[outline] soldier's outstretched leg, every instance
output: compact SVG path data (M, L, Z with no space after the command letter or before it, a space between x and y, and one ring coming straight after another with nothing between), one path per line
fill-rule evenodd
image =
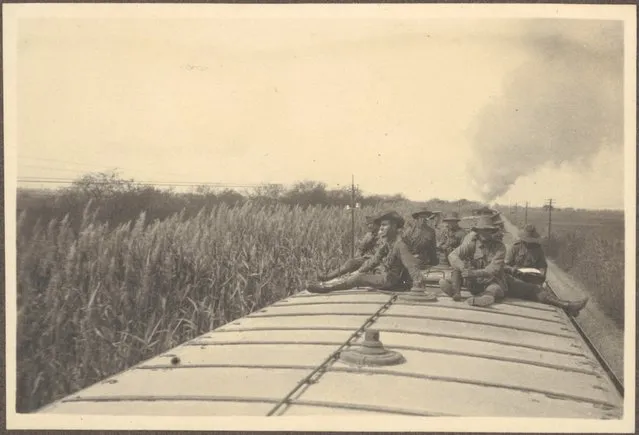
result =
M441 279L439 282L440 289L446 294L456 301L460 301L462 299L461 294L461 288L463 279L460 270L454 269L451 273L451 279Z
M325 275L323 274L318 275L318 279L321 281L328 281L334 279L338 277L355 271L359 269L363 265L367 258L362 257L358 257L349 260L336 270L329 273Z
M528 283L508 275L507 274L508 296L517 298L537 301L564 309L573 317L577 317L579 313L586 305L589 299L588 297L577 301L568 301L558 298L551 292L536 284Z
M547 290L543 290L537 294L538 299L540 302L559 307L565 310L570 315L573 317L577 317L582 309L585 307L589 299L588 297L582 299L577 301L569 301L558 298L552 293Z
M487 286L484 291L467 299L466 303L472 306L478 306L483 307L491 305L500 299L503 298L504 294L502 289L497 283L492 283Z
M358 287L370 287L382 289L388 287L389 285L386 275L382 274L358 274L356 275L347 277L335 283L320 283L307 285L307 291L314 293L326 293L339 290L346 290Z

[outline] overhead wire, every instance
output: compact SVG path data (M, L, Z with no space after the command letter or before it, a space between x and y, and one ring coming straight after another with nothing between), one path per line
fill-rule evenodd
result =
M96 172L114 170L124 170L133 171L133 169L127 167L123 167L119 165L108 165L100 163L88 163L86 162L82 163L68 160L47 158L27 156L18 156L18 160L31 160L51 162L68 165L74 165L79 167L83 167L93 169L92 172ZM168 172L163 170L162 173L166 175L170 175L183 177L189 175L185 173L172 172ZM82 171L79 168L78 171Z

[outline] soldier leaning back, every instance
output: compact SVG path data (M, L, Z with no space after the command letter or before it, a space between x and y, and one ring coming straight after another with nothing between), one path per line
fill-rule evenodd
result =
M318 278L321 281L328 281L349 273L357 271L363 264L375 254L378 240L379 223L375 222L374 218L370 216L366 216L366 222L368 231L359 242L357 252L355 258L349 260L336 270L324 275L319 275Z
M425 289L424 279L418 266L418 261L411 253L399 234L399 230L404 226L404 219L394 210L383 214L374 220L380 225L379 234L379 241L375 255L364 263L355 274L335 283L325 283L309 284L306 290L316 293L324 293L339 290L344 290L359 287L371 287L384 290L407 290L411 288ZM430 296L435 297L433 293L425 292Z

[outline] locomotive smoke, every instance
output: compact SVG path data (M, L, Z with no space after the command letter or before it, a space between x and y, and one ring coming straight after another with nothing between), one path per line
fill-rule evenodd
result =
M543 20L527 28L532 42L529 46L533 58L507 77L503 95L480 112L472 137L474 157L468 169L475 187L487 202L504 195L518 179L528 175L547 164L559 166L564 163L589 167L592 157L604 147L621 147L623 140L623 28L620 22L562 22L560 34L557 25Z

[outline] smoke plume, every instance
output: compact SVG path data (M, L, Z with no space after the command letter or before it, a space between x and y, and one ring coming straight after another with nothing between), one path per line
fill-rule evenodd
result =
M563 163L588 165L594 155L604 147L620 147L623 143L623 27L622 22L570 20L554 21L540 20L524 28L522 42L531 54L530 60L506 78L503 94L480 112L472 136L474 157L468 169L475 187L487 202L506 193L517 180L548 164L559 166Z

